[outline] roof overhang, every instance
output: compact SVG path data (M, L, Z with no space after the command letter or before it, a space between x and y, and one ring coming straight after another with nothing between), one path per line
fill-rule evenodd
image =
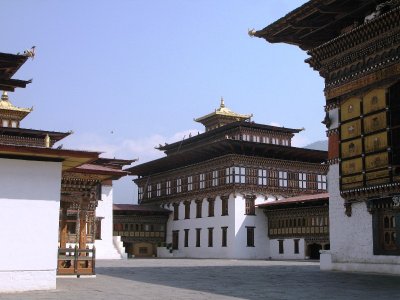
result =
M357 24L362 24L366 16L375 10L377 5L387 0L311 0L286 15L270 25L261 30L249 33L253 36L263 38L271 43L286 43L296 45L305 50L309 50L318 46L342 34L344 29Z
M56 149L50 148L30 147L26 146L6 145L0 145L0 158L13 159L25 160L40 161L47 161L62 162L62 169L63 171L71 169L83 164L88 163L97 159L100 154L99 152L92 152L76 150Z

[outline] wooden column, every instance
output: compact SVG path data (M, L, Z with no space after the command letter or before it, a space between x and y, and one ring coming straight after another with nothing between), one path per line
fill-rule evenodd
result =
M79 249L86 249L86 243L87 239L86 234L86 211L80 211L79 214Z
M62 207L60 217L61 218L59 228L59 232L60 248L66 248L67 238L67 209Z

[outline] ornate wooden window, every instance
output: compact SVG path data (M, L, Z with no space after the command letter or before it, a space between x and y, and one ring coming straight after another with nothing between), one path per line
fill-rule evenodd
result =
M171 182L169 179L166 183L166 195L170 195L171 193Z
M220 215L224 216L228 215L228 203L229 197L226 196L222 196L221 199L222 210L222 214Z
M212 170L212 186L218 186L218 182L219 174L218 170L214 170L213 172Z
M263 136L262 139L262 143L269 143L270 142L269 137L267 137Z
M202 200L197 200L195 201L196 205L196 218L201 218L202 216Z
M199 176L199 187L200 189L204 189L206 185L206 178L205 173L201 173Z
M213 229L215 228L208 228L208 247L213 247Z
M228 227L221 227L222 233L222 245L220 246L224 247L227 247L227 231Z
M157 197L161 196L161 183L157 183L156 188L156 193Z
M147 187L147 197L149 200L152 196L152 185L149 184Z
M265 169L258 169L258 185L263 186L267 186L268 180L268 171Z
M307 174L305 173L300 173L298 174L299 178L298 180L299 186L299 188L302 189L306 189L307 187Z
M255 215L255 197L251 196L247 197L245 197L245 214L248 215Z
M138 199L140 202L143 198L143 187L138 187Z
M247 233L247 247L253 247L255 246L254 241L254 231L255 227L246 227Z
M255 142L259 143L260 141L260 136L253 136L253 142Z
M185 210L185 219L190 219L190 211L191 201L186 201L184 202Z
M179 230L176 230L172 232L172 249L177 250L179 247Z
M190 191L194 190L193 189L193 176L188 176L187 180L188 184L187 190Z
M184 247L188 247L189 241L189 229L184 229Z
M214 198L210 198L206 201L208 201L208 217L214 217L214 208L215 200Z
M246 183L246 169L245 167L241 167L235 166L226 169L226 183L229 184L233 183L244 184Z
M196 228L196 247L201 247L201 228Z
M327 188L327 180L326 175L317 175L317 181L318 189L321 190L326 190Z
M182 192L182 179L180 178L179 177L176 181L176 192L178 193Z
M374 244L374 255L400 255L400 195L394 196L382 199L371 200L370 209L373 213L373 222Z
M279 187L287 187L288 183L288 179L287 181L288 175L286 171L279 171Z

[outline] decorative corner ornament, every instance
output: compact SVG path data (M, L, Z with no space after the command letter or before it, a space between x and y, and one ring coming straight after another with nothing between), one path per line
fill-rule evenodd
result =
M256 31L253 27L253 29L248 29L248 34L250 37L254 37L256 33Z
M325 125L327 129L329 129L331 124L331 120L329 116L329 112L326 112L325 116L322 122L321 123Z

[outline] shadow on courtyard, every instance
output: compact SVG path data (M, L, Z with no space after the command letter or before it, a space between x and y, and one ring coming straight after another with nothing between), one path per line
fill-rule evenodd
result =
M370 274L361 274L337 272L321 272L318 265L285 265L257 266L253 265L249 266L236 265L224 266L191 266L173 267L169 266L155 267L135 267L134 264L124 267L97 267L97 274L107 276L116 277L141 283L147 283L161 286L165 286L247 299L385 299L400 299L400 277Z

